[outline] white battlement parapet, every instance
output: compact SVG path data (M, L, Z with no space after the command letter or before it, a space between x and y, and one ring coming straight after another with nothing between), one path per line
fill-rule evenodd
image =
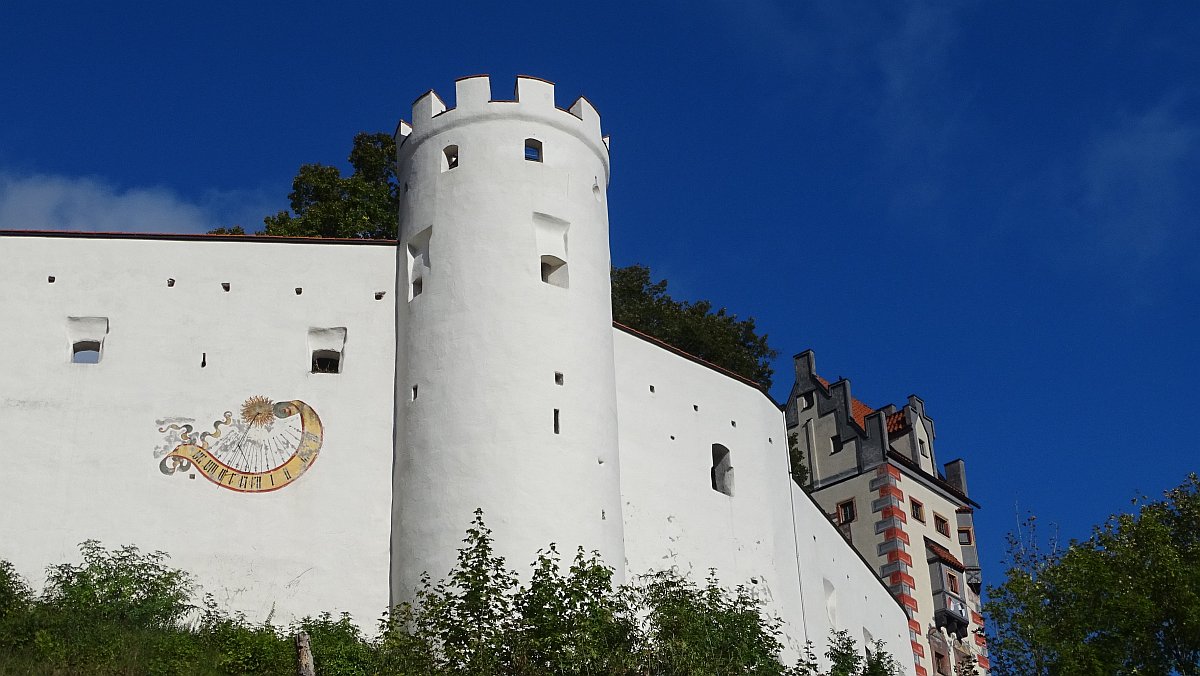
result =
M490 78L486 75L475 75L457 79L455 85L455 107L449 108L435 90L429 90L413 102L411 123L401 120L394 135L402 152L413 152L414 148L427 138L470 121L491 118L524 118L550 124L576 136L594 149L608 166L608 139L602 135L599 114L590 101L581 96L567 109L556 108L554 84L546 80L530 76L517 76L513 100L497 100L492 97Z

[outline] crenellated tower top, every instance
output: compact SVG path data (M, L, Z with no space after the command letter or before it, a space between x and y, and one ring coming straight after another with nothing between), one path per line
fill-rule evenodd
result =
M490 78L486 74L460 78L455 83L456 108L448 108L436 91L430 90L416 99L412 106L412 122L401 120L396 129L395 138L400 156L410 154L427 139L464 124L490 119L524 119L550 125L575 136L592 149L603 162L607 182L609 167L609 138L601 133L599 113L588 99L580 95L568 110L555 106L554 84L544 79L522 75L517 77L513 100L492 99Z

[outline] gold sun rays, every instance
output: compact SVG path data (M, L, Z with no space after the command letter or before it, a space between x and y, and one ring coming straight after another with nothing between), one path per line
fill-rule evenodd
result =
M263 427L273 420L274 416L273 411L273 403L268 398L261 396L253 396L245 401L241 409L241 419L252 427Z

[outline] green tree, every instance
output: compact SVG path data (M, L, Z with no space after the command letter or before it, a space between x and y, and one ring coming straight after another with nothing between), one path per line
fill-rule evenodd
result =
M757 334L754 317L740 319L723 308L713 311L713 304L707 300L691 301L678 301L667 295L667 280L653 281L650 270L647 266L637 264L612 270L612 301L614 321L655 337L690 354L722 367L767 387L771 386L773 371L769 363L779 354L769 344L766 335Z
M381 239L395 239L397 235L398 203L398 187L394 168L395 142L389 134L361 132L355 136L349 159L354 173L344 178L338 168L321 164L304 164L293 181L290 199L291 212L283 211L264 219L265 227L259 234L278 236ZM221 233L212 234L242 234L234 231Z
M1136 499L1134 513L1113 515L1085 540L1046 549L1039 544L1034 518L1028 519L1018 534L1009 536L1007 571L1003 584L989 588L985 611L992 621L991 650L993 674L1025 676L1068 674L1135 674L1195 676L1200 673L1200 479L1194 474L1159 500Z

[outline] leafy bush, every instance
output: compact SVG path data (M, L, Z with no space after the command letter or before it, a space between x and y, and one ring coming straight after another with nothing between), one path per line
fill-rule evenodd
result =
M700 586L672 571L655 572L627 585L613 587L612 572L596 555L578 551L567 567L553 544L539 554L524 586L495 552L491 534L478 510L448 577L435 583L426 576L412 601L398 606L381 619L378 636L366 637L348 615L305 617L285 629L223 612L210 597L193 606L194 584L185 572L167 566L165 553L142 553L131 545L108 551L92 540L82 544L83 563L51 566L44 592L37 597L7 562L0 561L0 674L294 674L296 652L290 637L302 631L308 633L318 675L325 676L388 674L415 674L436 676L631 675L710 675L748 673L787 676L819 676L810 644L803 659L789 667L780 662L779 621L763 616L761 605L745 588L723 590L712 575ZM835 676L887 676L898 671L878 643L865 659L846 633L834 634L828 655Z

